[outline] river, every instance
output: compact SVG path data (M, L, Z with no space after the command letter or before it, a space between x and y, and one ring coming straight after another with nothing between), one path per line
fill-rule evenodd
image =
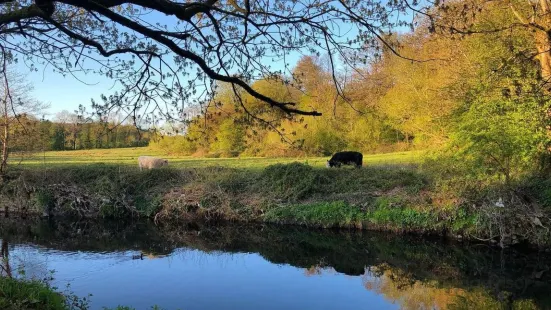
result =
M227 224L184 224L159 227L150 222L124 222L52 221L33 219L1 219L0 224L0 238L8 253L10 267L15 276L42 279L52 276L50 283L61 291L68 290L81 297L90 295L91 309L123 305L145 310L157 305L162 309L429 309L551 309L551 275L549 269L550 255L525 249L496 249L487 245L447 241L415 236L353 231L327 231L288 226Z

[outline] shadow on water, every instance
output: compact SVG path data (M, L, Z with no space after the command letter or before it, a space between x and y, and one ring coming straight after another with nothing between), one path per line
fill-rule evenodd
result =
M288 227L264 225L222 224L216 225L195 223L176 226L157 227L149 222L81 222L49 221L34 219L0 219L0 238L6 243L22 245L30 244L60 251L102 253L133 251L140 251L147 257L161 257L169 255L182 248L197 250L206 253L220 252L227 253L256 253L273 264L283 264L304 269L305 275L322 274L330 270L335 273L361 277L365 288L400 304L404 308L418 308L422 305L441 308L471 308L479 306L484 308L551 309L551 272L549 268L551 261L549 254L516 249L498 250L485 245L426 239L418 237L370 232L313 230L297 227Z

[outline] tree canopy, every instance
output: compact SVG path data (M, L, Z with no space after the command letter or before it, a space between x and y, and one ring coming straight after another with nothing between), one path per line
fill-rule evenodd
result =
M283 84L296 84L287 59L297 53L328 54L332 77L337 93L342 94L342 86L336 74L339 65L354 67L359 63L365 63L385 46L394 51L394 47L383 38L395 28L412 25L411 6L407 1L311 0L213 0L189 1L100 0L20 1L0 0L0 47L4 61L24 61L34 71L42 65L53 66L60 74L77 76L84 73L99 74L118 81L120 88L116 93L103 96L103 102L94 102L94 108L104 115L114 109L125 112L134 121L153 121L153 117L167 119L179 118L186 104L207 102L213 98L217 82L228 83L287 115L322 115L315 109L297 107L297 102L282 101L254 89L250 83L263 79L276 79Z

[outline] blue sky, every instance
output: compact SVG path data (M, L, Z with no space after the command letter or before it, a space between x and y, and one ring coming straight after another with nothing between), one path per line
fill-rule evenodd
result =
M66 110L72 112L78 109L79 105L85 106L87 111L91 113L91 99L101 102L100 97L101 94L110 95L120 88L114 81L103 76L91 74L78 76L78 80L70 75L64 76L60 74L53 72L51 67L39 68L44 70L37 72L30 72L26 65L22 63L19 63L14 66L18 72L26 75L27 79L33 86L32 96L42 102L50 105L49 109L45 111L47 119L53 119L56 113ZM295 53L287 58L290 64L295 64L302 55ZM278 69L282 68L283 63L273 62L273 68Z
M42 68L37 72L30 72L24 63L20 62L14 66L17 71L26 75L29 81L34 87L32 95L37 99L51 106L46 112L46 118L53 119L58 112L65 110L72 112L78 109L79 105L85 106L88 112L91 112L91 98L100 101L100 94L110 95L115 92L118 88L114 81L102 76L91 74L78 76L80 81L69 75L65 77L60 74L53 72L51 67ZM160 14L150 15L149 20L163 24L167 24L169 28L174 23L174 19ZM301 56L301 54L294 52L286 58L288 64L292 67ZM273 70L283 69L283 62L272 62L271 58L266 58L265 62L270 62ZM348 35L353 36L354 31Z
M88 111L90 108L91 98L98 100L101 93L110 93L109 88L113 86L113 81L110 81L100 76L94 75L90 75L79 77L85 82L93 85L87 85L70 76L64 77L60 74L52 72L51 68L45 68L45 70L37 72L29 72L29 70L23 63L18 63L15 67L18 72L26 75L27 79L33 86L32 96L44 103L50 104L50 108L46 112L49 114L45 118L52 119L56 113L65 110L72 112L78 109L80 104L86 106Z
M33 86L32 96L42 102L50 105L50 107L45 113L46 119L53 119L56 113L66 110L72 112L78 109L79 105L85 106L87 111L91 113L91 98L101 103L100 94L110 95L120 88L117 82L101 75L93 74L77 74L78 79L70 75L64 76L53 71L51 66L46 67L38 66L38 72L31 72L26 64L21 61L14 65L17 72L25 75L27 79ZM302 55L298 53L294 53L286 58L288 64L292 67ZM279 70L283 69L283 62L272 62L271 58L267 57L265 62L271 62L272 70ZM167 22L170 26L170 20L163 16L159 22ZM170 58L174 55L170 55L164 59L171 63ZM43 115L36 115L40 117Z

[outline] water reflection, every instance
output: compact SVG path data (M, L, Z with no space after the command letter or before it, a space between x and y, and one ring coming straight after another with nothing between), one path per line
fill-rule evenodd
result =
M3 276L12 277L11 266L9 260L9 248L7 239L3 239L1 242L0 255L1 259L0 270L0 276Z
M369 272L364 275L364 285L366 289L373 291L384 296L391 301L400 304L401 309L540 309L535 301L522 299L514 300L509 299L506 292L503 292L496 297L491 295L490 291L486 290L482 287L459 288L453 287L447 287L444 283L440 283L436 281L426 281L414 280L405 284L399 272L385 266L383 271L379 271L379 267L373 267L376 273ZM547 305L542 308L548 308Z
M149 222L117 223L23 221L6 218L0 222L3 254L11 260L3 259L2 271L24 264L29 277L55 269L56 286L63 287L67 282L75 292L82 296L93 293L93 307L122 305L133 305L139 310L156 303L168 309L336 309L506 309L548 309L550 305L551 279L548 266L550 257L541 253L510 250L500 251L482 245L446 243L411 237L384 234L352 232L315 231L294 227L231 225L187 225L156 227ZM13 266L4 266L9 261Z

